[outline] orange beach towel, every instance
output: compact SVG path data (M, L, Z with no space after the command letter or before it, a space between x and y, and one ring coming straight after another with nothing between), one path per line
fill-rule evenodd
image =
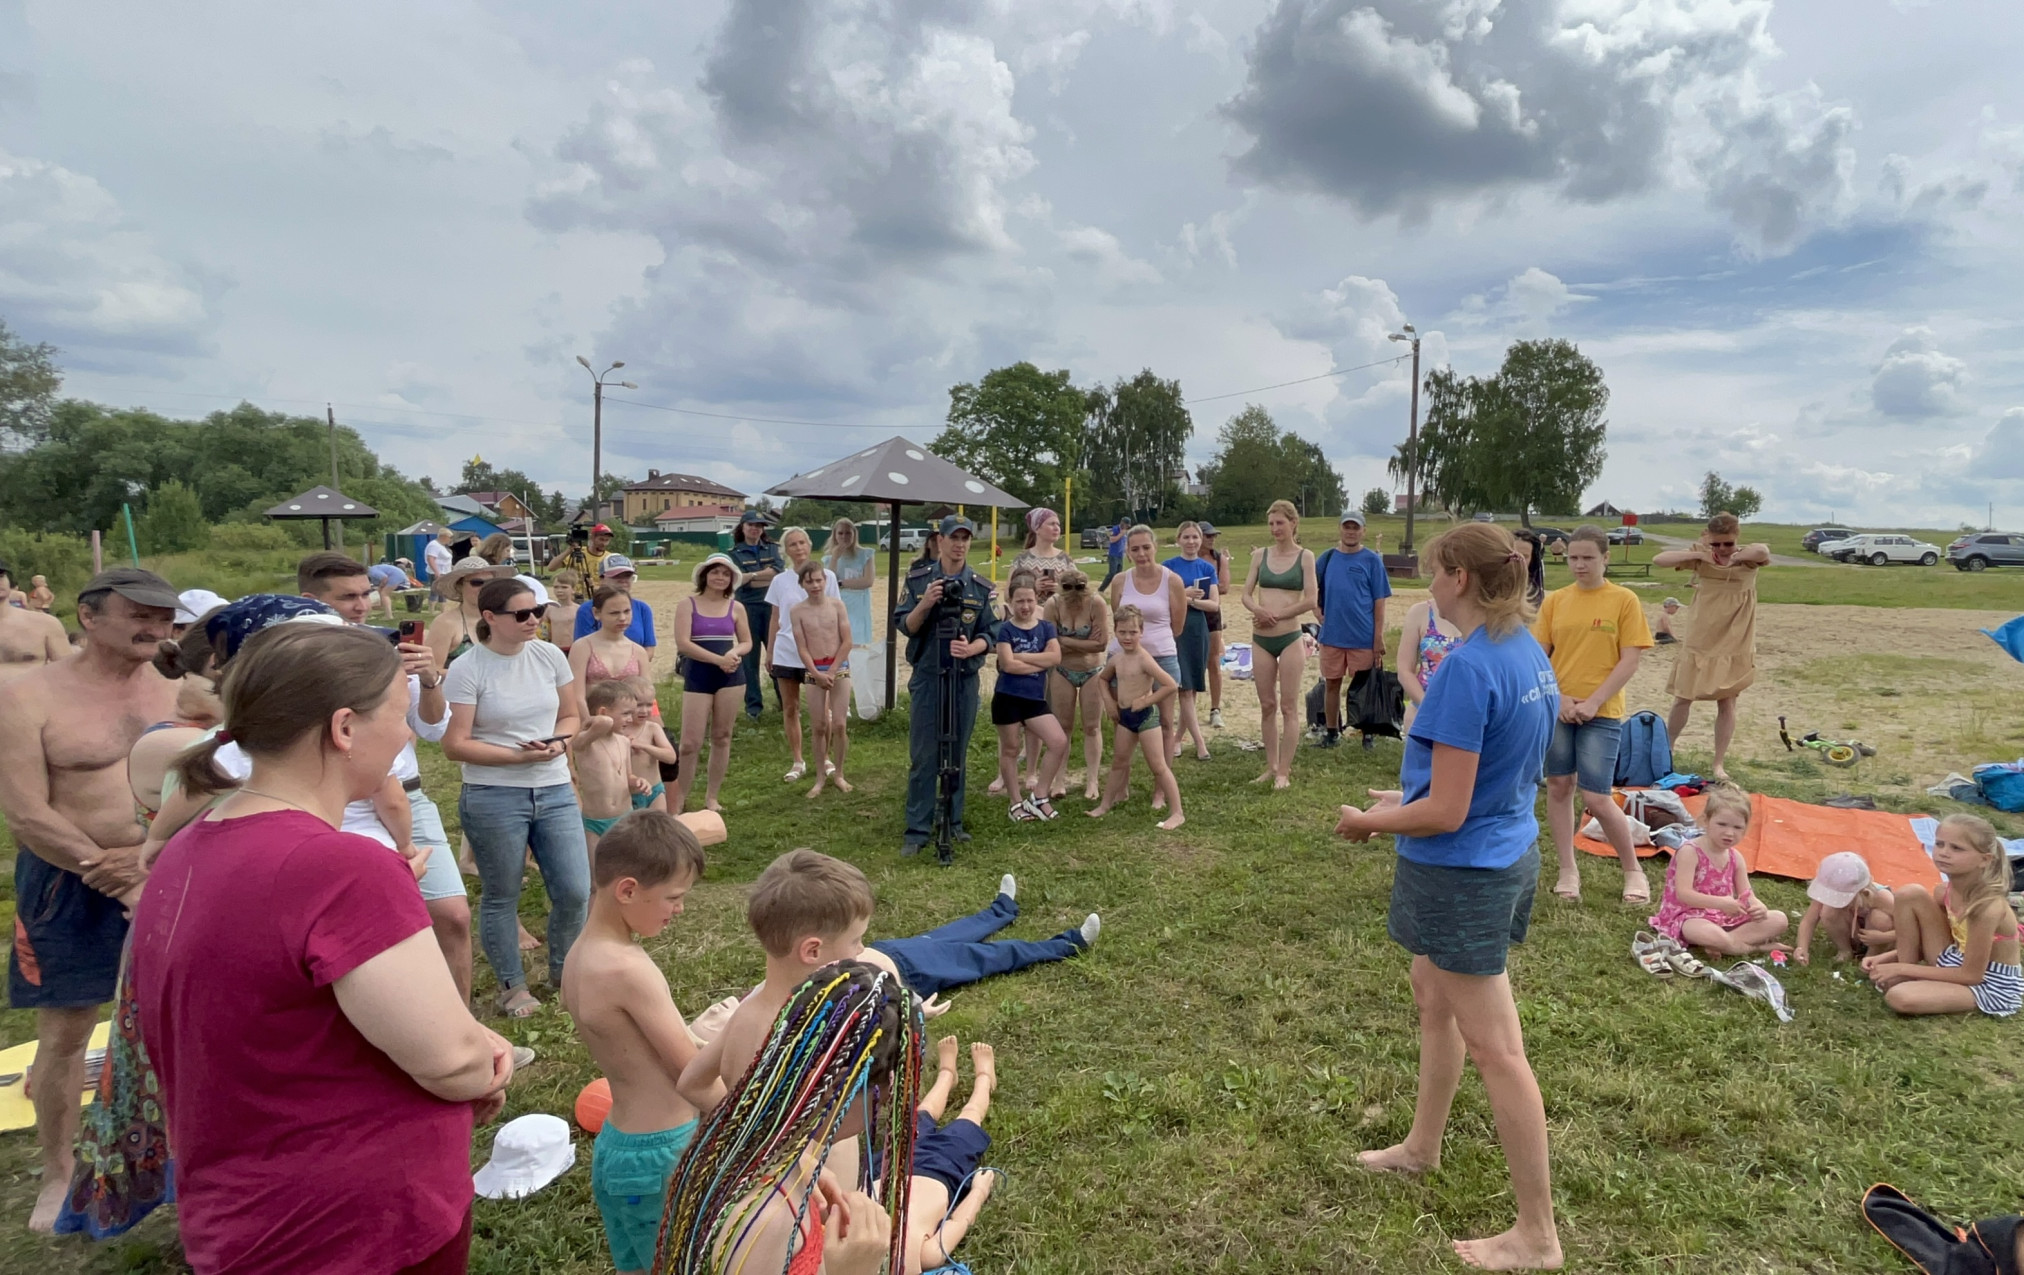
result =
M1843 850L1861 853L1878 883L1894 889L1910 883L1937 889L1941 879L1922 843L1911 828L1911 816L1889 812L1833 808L1753 794L1751 827L1739 847L1751 872L1810 882L1824 856ZM1577 836L1575 846L1589 854L1613 858L1616 852L1605 842ZM1706 799L1699 795L1685 799L1686 808L1698 818ZM1659 847L1640 847L1639 854L1647 858L1660 852Z

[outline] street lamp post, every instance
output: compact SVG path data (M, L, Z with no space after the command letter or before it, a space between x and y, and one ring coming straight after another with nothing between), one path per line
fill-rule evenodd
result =
M1417 452L1417 409L1420 384L1420 349L1421 339L1412 324L1405 324L1403 333L1389 334L1390 341L1409 341L1412 349L1412 380L1408 451L1408 483L1406 517L1402 554L1409 555L1414 554L1414 534L1418 459Z
M607 383L604 378L625 365L623 361L615 361L602 373L598 373L584 356L578 355L575 360L587 371L592 373L594 380L593 467L592 483L589 490L588 499L592 521L597 521L596 491L602 475L601 456L601 420L602 392ZM625 389L638 389L637 384L627 380L615 383Z

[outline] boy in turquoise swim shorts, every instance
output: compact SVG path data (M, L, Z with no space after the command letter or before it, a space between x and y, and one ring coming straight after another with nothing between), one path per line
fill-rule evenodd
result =
M699 1050L699 1041L714 1037L731 1006L719 1006L699 1017L693 1032L673 1002L666 979L635 939L658 934L683 908L683 899L704 871L704 853L693 833L670 814L645 809L620 817L601 838L594 863L588 920L564 963L561 997L592 1059L610 1083L612 1106L593 1148L591 1182L616 1267L620 1273L645 1272L653 1262L668 1179L696 1130L697 1109L677 1093L677 1081ZM709 1095L713 1104L724 1096L720 1081Z

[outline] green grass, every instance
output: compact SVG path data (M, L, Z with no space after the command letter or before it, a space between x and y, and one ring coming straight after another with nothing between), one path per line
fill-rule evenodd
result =
M972 757L974 842L949 871L895 856L904 778L904 716L853 728L854 796L811 803L777 780L787 760L775 715L758 728L741 721L728 791L730 833L683 917L649 946L685 1008L752 986L763 963L742 922L742 888L780 851L808 844L861 864L879 893L873 934L911 934L981 906L1004 870L1019 874L1023 915L1010 936L1044 937L1101 910L1105 936L1089 956L960 990L934 1030L995 1043L1003 1081L989 1124L1007 1181L960 1254L977 1272L1429 1272L1458 1270L1444 1240L1506 1226L1511 1203L1481 1084L1464 1081L1439 1171L1419 1182L1360 1174L1354 1152L1398 1139L1409 1124L1417 1049L1404 954L1384 936L1392 855L1332 839L1333 804L1394 780L1397 748L1301 753L1293 792L1273 795L1247 784L1261 762L1220 739L1211 764L1180 763L1189 824L1172 836L1153 831L1141 774L1132 807L1094 824L1072 800L1059 823L1013 826L982 792L991 732L979 729ZM1864 984L1832 979L1827 961L1786 977L1799 1018L1781 1027L1762 1006L1705 983L1660 983L1638 972L1624 949L1644 917L1613 902L1614 868L1586 859L1587 901L1571 909L1542 896L1530 942L1513 952L1512 974L1551 1125L1555 1193L1572 1270L1603 1272L1811 1272L1897 1269L1856 1211L1862 1189L1886 1178L1946 1214L1971 1217L2014 1208L2024 1157L2014 1134L2024 1116L2016 1025L1979 1018L1897 1022ZM475 1272L609 1271L583 1158L559 1183L527 1202L478 1202ZM0 1272L176 1271L172 1218L157 1216L130 1239L103 1246L36 1241L12 1229ZM567 1112L593 1069L553 1004L507 1032L543 1055L514 1085L507 1113ZM30 1135L0 1138L0 1217L17 1229L35 1190ZM1782 796L1817 797L1847 777L1800 756L1738 776ZM431 749L428 786L454 818L454 773ZM1795 914L1805 901L1797 883L1763 881L1766 900ZM0 1041L28 1039L29 1015L0 1013Z

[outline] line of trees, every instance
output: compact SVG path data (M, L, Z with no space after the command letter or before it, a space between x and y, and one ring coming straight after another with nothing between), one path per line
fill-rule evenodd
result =
M1346 506L1345 485L1319 445L1279 427L1265 408L1251 403L1226 422L1218 432L1218 450L1201 472L1201 480L1208 489L1206 515L1216 522L1236 524L1259 522L1274 499L1290 499L1303 515L1339 514Z

